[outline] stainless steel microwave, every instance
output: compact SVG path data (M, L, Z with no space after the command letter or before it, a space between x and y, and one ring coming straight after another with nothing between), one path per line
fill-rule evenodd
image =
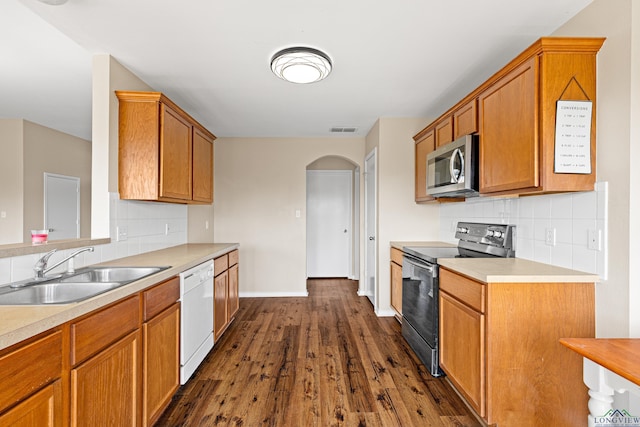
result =
M427 155L427 193L435 197L470 197L477 196L479 179L478 175L478 135L466 135L440 147Z

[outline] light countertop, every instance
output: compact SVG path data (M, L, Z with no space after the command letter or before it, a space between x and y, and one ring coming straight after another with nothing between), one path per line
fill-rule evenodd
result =
M14 344L116 301L141 291L146 288L175 276L184 271L201 263L225 254L239 247L238 243L219 243L217 244L187 244L105 262L98 265L123 266L172 266L166 270L110 291L80 302L60 305L16 306L0 306L0 350Z
M394 241L389 243L394 248L402 250L402 248L406 246L411 247L411 246L416 247L456 247L456 245L449 243L437 241Z
M445 258L438 260L438 264L446 268L473 279L486 283L520 283L529 282L552 283L575 282L589 283L601 281L597 275L518 258Z

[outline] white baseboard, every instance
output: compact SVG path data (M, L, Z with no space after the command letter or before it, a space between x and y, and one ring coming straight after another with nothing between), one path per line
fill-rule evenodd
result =
M376 315L379 317L392 317L396 315L396 311L391 308L383 310L379 309L376 311Z
M258 298L281 297L308 297L308 291L304 291L300 292L240 292L239 295L240 298Z

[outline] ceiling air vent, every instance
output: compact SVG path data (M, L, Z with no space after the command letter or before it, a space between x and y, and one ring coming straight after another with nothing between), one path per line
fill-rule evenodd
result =
M330 131L332 133L355 133L357 130L357 128L355 127L332 127Z

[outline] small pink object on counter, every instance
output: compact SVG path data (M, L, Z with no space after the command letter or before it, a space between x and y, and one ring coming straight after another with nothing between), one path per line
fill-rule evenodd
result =
M48 234L48 230L31 230L32 244L43 244L47 243Z

